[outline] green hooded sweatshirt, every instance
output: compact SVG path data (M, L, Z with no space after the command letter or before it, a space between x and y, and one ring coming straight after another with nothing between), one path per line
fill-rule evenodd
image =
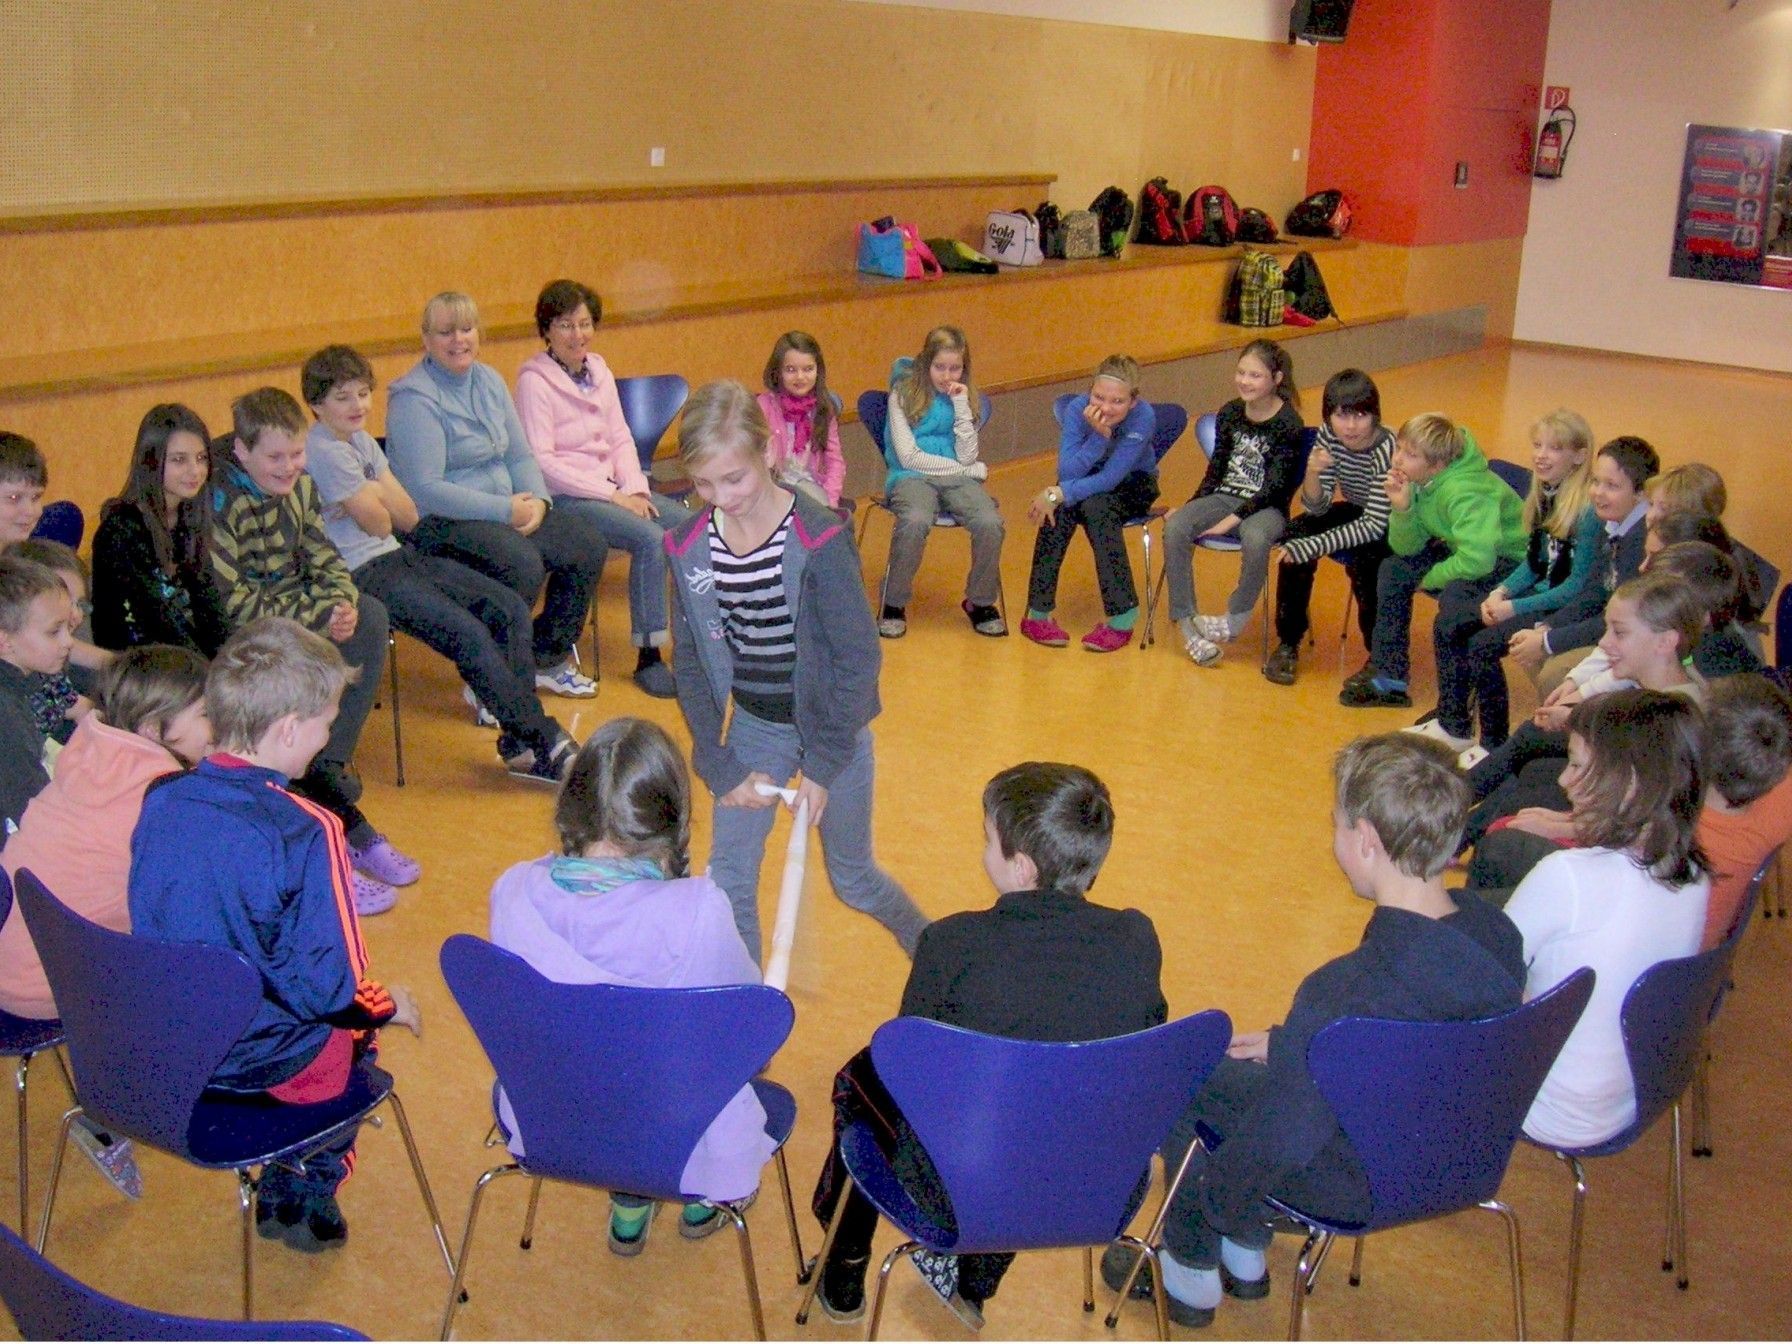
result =
M1472 436L1464 430L1466 444L1462 455L1429 481L1413 486L1409 509L1391 512L1388 535L1389 546L1397 555L1414 555L1430 540L1442 541L1453 554L1431 567L1422 580L1422 588L1436 592L1451 581L1482 578L1494 572L1497 565L1519 561L1526 556L1527 535L1523 523L1523 503L1517 494L1492 472Z

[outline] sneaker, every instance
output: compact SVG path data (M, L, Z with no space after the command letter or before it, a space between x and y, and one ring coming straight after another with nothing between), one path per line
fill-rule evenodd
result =
M1373 661L1366 661L1364 665L1344 680L1343 686L1348 687L1369 681L1376 675Z
M388 884L356 870L352 875L353 883L353 902L358 915L365 917L381 914L393 907L397 899L397 891Z
M256 1231L261 1238L272 1240L285 1240L291 1228L303 1220L304 1214L303 1203L295 1199L274 1200L258 1193L256 1208Z
M861 1320L865 1313L864 1284L869 1256L847 1258L835 1254L822 1269L816 1297L825 1315L834 1323L849 1324Z
M1134 633L1130 630L1118 630L1103 621L1083 636L1081 643L1085 650L1102 653L1116 651L1129 645Z
M1413 703L1406 689L1389 686L1378 677L1373 675L1364 681L1346 684L1339 694L1339 703L1347 707L1394 707L1409 708Z
M348 1225L333 1194L307 1196L300 1206L301 1218L290 1224L281 1224L284 1242L291 1248L309 1254L341 1248L348 1238Z
M1289 686L1295 683L1298 664L1298 650L1292 645L1280 644L1270 655L1262 670L1264 677L1275 685Z
M1130 1247L1110 1245L1102 1257L1101 1272L1103 1280L1111 1291L1118 1292L1130 1270L1137 1253ZM1212 1324L1217 1309L1197 1307L1184 1302L1169 1292L1164 1296L1170 1320L1187 1328L1204 1328ZM1135 1279L1128 1297L1138 1299L1150 1299L1152 1295L1153 1270L1148 1262ZM1267 1277L1264 1281L1267 1292Z
M1443 743L1455 754L1459 756L1476 743L1472 737L1452 735L1442 724L1441 720L1434 717L1420 724L1406 728L1404 732Z
M902 638L906 634L907 626L905 609L885 605L878 622L878 632L881 637L888 639Z
M407 886L416 882L421 875L421 866L417 861L399 851L382 835L377 835L364 847L350 847L354 868L370 877L395 887Z
M1458 758L1459 768L1465 771L1471 770L1490 756L1491 752L1486 748L1477 743L1463 751Z
M1048 617L1043 619L1023 618L1021 625L1021 632L1024 638L1045 647L1060 648L1067 646L1070 636L1055 620Z
M646 1245L657 1208L657 1203L649 1205L644 1216L632 1235L625 1235L621 1228L618 1216L620 1209L612 1201L608 1235L608 1247L612 1254L623 1257L637 1257Z
M686 1240L702 1240L713 1234L732 1221L723 1209L715 1205L700 1202L685 1204L678 1226L679 1235ZM758 1193L757 1189L751 1194L736 1206L743 1215L756 1201Z
M1219 1267L1223 1291L1228 1295L1240 1300L1258 1300L1268 1296L1271 1289L1270 1275L1266 1272L1259 1278L1252 1280L1245 1280L1237 1278L1222 1261Z
M577 752L577 743L568 735L563 735L546 757L532 750L506 760L506 768L513 777L556 786L561 783Z
M1208 616L1196 615L1193 619L1195 627L1199 634L1211 642L1218 644L1230 643L1236 634L1229 616Z
M71 1127L70 1136L109 1183L131 1200L140 1199L142 1192L141 1176L134 1154L134 1147L129 1139L117 1138L97 1128L85 1117L79 1117Z
M954 1256L918 1248L910 1253L910 1257L920 1275L941 1301L966 1327L979 1332L985 1324L980 1304L964 1297L958 1289L958 1259Z
M580 673L571 658L552 669L538 669L535 676L536 688L564 698L593 698L598 694L598 688L596 682Z
M500 726L496 717L485 708L471 687L463 684L462 698L474 712L474 721L476 726L482 728L496 728Z
M1207 667L1218 664L1223 659L1223 652L1220 647L1199 633L1194 618L1182 618L1177 621L1177 628L1181 634L1186 654L1199 666Z
M961 608L965 613L974 631L979 634L990 637L1005 637L1009 632L998 608L984 605L976 605L966 599L961 602Z
M632 680L637 687L650 696L661 699L671 699L676 697L676 683L673 671L662 659L637 669L632 675Z

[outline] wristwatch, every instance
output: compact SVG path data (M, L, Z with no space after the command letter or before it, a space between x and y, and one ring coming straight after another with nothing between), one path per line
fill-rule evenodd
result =
M1048 487L1045 492L1048 502L1054 506L1060 506L1064 501L1064 494L1060 487L1055 484Z

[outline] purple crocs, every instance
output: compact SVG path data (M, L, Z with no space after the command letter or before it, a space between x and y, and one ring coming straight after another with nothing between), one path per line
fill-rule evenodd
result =
M353 901L358 916L369 917L384 913L393 907L397 900L397 891L390 885L361 872L354 872L353 877Z
M369 877L391 886L408 886L417 881L421 872L421 864L396 849L383 835L377 835L364 847L350 846L353 866Z

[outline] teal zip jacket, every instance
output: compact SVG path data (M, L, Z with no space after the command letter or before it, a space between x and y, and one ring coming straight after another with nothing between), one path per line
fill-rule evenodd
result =
M1427 482L1413 486L1409 509L1391 511L1387 542L1395 554L1409 556L1419 552L1429 540L1441 541L1453 553L1431 567L1422 580L1422 588L1436 592L1452 581L1477 579L1490 575L1501 562L1514 563L1526 558L1527 538L1522 519L1523 505L1517 494L1492 472L1472 436L1465 431L1466 446L1462 455Z

